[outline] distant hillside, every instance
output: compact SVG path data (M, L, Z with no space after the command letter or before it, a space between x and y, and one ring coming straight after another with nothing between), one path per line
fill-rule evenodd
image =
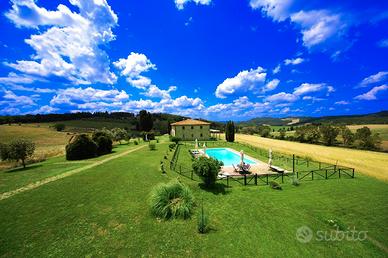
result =
M388 111L383 111L375 113L360 115L350 115L334 116L312 117L303 117L281 118L274 118L270 117L254 118L247 121L240 122L239 125L242 126L268 125L275 126L283 126L292 124L295 125L300 125L308 123L317 124L354 124L388 124Z

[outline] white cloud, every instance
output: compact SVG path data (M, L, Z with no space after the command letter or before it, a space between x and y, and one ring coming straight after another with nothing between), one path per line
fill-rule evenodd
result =
M56 11L49 11L42 7L37 6L34 0L13 0L12 9L5 15L18 27L36 28L43 32L26 39L25 42L35 50L32 60L19 60L14 63L5 63L9 66L24 73L39 75L45 77L56 76L63 77L75 84L88 84L98 82L112 84L116 81L116 76L110 72L110 61L106 52L99 47L106 44L115 39L112 28L117 25L117 17L105 0L93 1L95 0L70 0L70 3L79 8L79 13L71 12L70 9L63 5L59 5Z
M85 88L86 89L80 88L76 88L73 87L59 90L55 96L54 96L50 102L51 106L63 104L74 105L91 102L107 101L108 102L120 102L129 99L129 95L124 91L120 91L116 89L108 90L95 89L91 87Z
M338 101L334 103L337 105L346 105L350 104L350 102L343 100L342 101Z
M1 109L0 112L2 115L17 115L21 113L20 109L13 107L8 107Z
M3 89L5 90L2 90L4 94L3 95L1 98L3 100L0 100L0 106L3 105L7 105L10 107L22 107L20 106L26 107L35 106L36 104L34 100L35 97L39 97L37 96L30 96L16 95L13 91L7 90Z
M46 114L53 113L59 110L58 108L55 108L48 105L43 105L45 106L42 106L38 109L35 110L31 112L27 112L30 114Z
M381 40L376 44L380 47L383 48L388 48L388 39L383 39Z
M266 100L266 101L273 102L293 102L299 99L299 97L297 95L290 93L281 92L267 97Z
M126 59L122 58L112 64L116 67L122 72L119 73L123 76L126 76L130 82L133 80L138 80L138 79L142 80L149 79L145 77L139 77L141 73L149 71L151 69L156 69L156 66L148 59L146 55L137 53L131 52Z
M236 94L237 93L250 91L255 89L259 86L263 86L266 79L266 75L265 71L261 66L256 69L245 70L240 72L234 77L225 79L222 83L217 86L215 94L217 98L224 98L228 95Z
M280 72L281 71L281 67L280 64L276 66L272 71L273 74L276 74Z
M180 10L184 9L185 5L190 2L193 2L198 5L209 5L211 2L211 0L175 0L175 4L178 9Z
M340 15L332 13L326 10L314 10L310 11L300 11L291 15L291 21L297 24L301 28L301 32L303 36L303 41L305 46L309 48L315 46L324 42L333 37L338 36L343 32L346 27L346 23L342 20Z
M272 91L272 90L276 89L280 82L280 80L278 79L274 79L270 81L265 85L265 86L263 90L264 92L268 91Z
M303 61L304 63L304 59L299 57L298 58L292 59L285 59L284 62L285 65L297 65L302 63Z
M261 9L262 12L266 15L270 17L275 21L279 21L278 22L286 20L289 17L290 13L290 8L293 2L293 0L250 0L250 5L252 9Z
M386 85L380 85L382 86L377 86L373 88L369 91L363 94L356 96L355 99L362 100L376 100L377 98L377 94L380 92L384 91L388 89L388 86Z
M143 93L146 96L154 98L168 99L171 98L170 93L174 91L176 91L177 87L175 86L170 86L168 90L163 90L159 89L156 85L151 85L147 90L147 91Z
M297 95L301 95L309 93L322 91L323 89L327 88L326 84L322 83L315 84L309 83L302 83L302 84L294 89L294 94ZM330 89L329 91L331 91Z
M377 73L363 79L358 86L361 87L366 87L372 84L381 82L387 79L388 77L388 71L381 71Z

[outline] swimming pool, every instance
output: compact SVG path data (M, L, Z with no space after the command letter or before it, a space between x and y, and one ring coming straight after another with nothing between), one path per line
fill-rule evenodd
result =
M229 166L240 164L241 160L240 154L231 150L227 148L209 148L211 149L206 149L206 154L211 157L223 162L225 166ZM244 157L244 162L247 164L256 164L256 162L246 157L246 154Z

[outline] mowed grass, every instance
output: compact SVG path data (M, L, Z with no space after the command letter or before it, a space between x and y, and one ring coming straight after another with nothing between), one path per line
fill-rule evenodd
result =
M266 186L238 186L213 192L202 190L197 182L181 177L180 180L189 185L193 191L198 205L203 200L206 211L209 213L212 230L204 236L197 233L195 215L191 220L159 221L151 216L147 202L147 197L153 186L161 182L166 182L179 176L172 171L163 176L159 170L159 163L167 150L168 143L159 143L155 152L145 148L81 173L42 186L36 189L16 195L0 202L0 256L9 257L118 257L160 256L171 257L185 256L190 257L318 257L386 257L386 253L376 246L371 240L359 241L313 241L307 244L297 242L295 234L297 229L304 225L310 227L314 232L318 230L332 232L330 227L325 221L329 219L335 219L347 226L367 231L370 238L384 244L388 243L388 204L386 198L388 191L387 183L365 176L360 176L355 179L327 180L304 182L297 188L288 183L283 185L283 191L275 191ZM179 155L185 155L182 159L190 166L189 152L184 151Z
M373 177L387 181L388 181L388 153L377 152L351 149L336 147L331 147L280 140L265 138L257 136L237 134L236 137L236 141L245 143L262 148L268 149L271 148L275 151L292 155L295 154L304 157L309 157L317 161L325 162L334 164L338 163L339 165L351 167L356 169L356 172L360 172Z
M27 185L49 177L58 175L74 169L79 168L84 166L104 159L135 147L135 145L116 145L113 150L112 154L105 155L91 159L79 161L66 161L65 156L54 157L42 162L29 165L24 169L20 167L12 169L4 170L0 171L0 194L3 193L14 190Z
M48 157L64 154L65 146L68 142L71 136L64 132L58 132L44 124L22 124L20 125L14 124L10 125L0 125L0 142L4 143L8 143L14 139L25 138L33 141L36 145L35 156L46 156Z

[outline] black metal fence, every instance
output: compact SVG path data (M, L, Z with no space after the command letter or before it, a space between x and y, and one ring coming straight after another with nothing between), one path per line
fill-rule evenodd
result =
M291 156L277 153L273 153L272 156L273 161L276 165L290 171L285 173L252 174L233 176L229 176L219 179L219 182L225 183L229 186L234 183L238 185L268 185L270 181L275 181L279 183L283 183L287 180L291 180L291 177L295 177L300 181L322 180L346 178L355 178L355 169L353 168L316 161L313 160L307 157L302 157L294 155ZM201 181L199 177L194 173L191 167L179 162L179 158L182 146L193 147L194 143L184 142L176 147L171 159L168 159L170 171L174 171L180 175L195 181ZM213 141L205 142L207 147L226 146L232 147L243 146L248 148L251 150L263 160L268 158L268 151L256 147L248 144L236 143L229 143Z

